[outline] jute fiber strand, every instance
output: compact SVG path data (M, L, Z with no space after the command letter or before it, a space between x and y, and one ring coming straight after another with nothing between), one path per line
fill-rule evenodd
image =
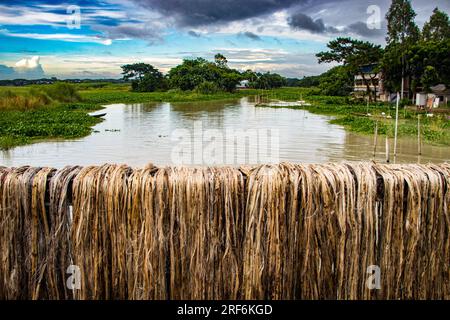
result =
M408 165L389 165L363 162L359 163L299 164L286 163L253 167L157 167L150 165L138 170L125 165L110 165L82 167L70 166L62 169L25 167L15 168L0 167L0 299L342 299L450 299L450 164ZM69 265L79 268L80 287L75 288L67 286ZM379 284L374 276L379 271Z

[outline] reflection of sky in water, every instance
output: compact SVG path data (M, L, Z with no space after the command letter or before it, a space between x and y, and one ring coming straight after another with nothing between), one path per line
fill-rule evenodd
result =
M260 133L272 128L279 131L279 161L285 161L319 163L328 161L351 160L371 160L373 152L373 137L348 134L339 126L328 124L328 117L312 114L303 110L264 108L256 108L245 99L235 103L213 102L170 104L166 103L147 105L138 104L132 105L113 104L100 112L107 112L106 120L95 127L96 132L87 137L71 141L44 142L16 148L6 152L0 152L0 164L8 166L27 165L61 167L65 165L82 165L110 163L124 163L134 166L142 166L150 162L159 165L174 165L172 154L174 147L190 145L195 153L194 143L201 140L201 136L194 136L194 140L183 138L183 144L172 139L173 131L183 129L194 135L194 121L201 121L203 130L215 129L225 137L227 130L260 130ZM435 161L440 162L450 159L449 148L424 145L421 162ZM417 145L411 139L399 142L399 152L398 161L417 162ZM236 145L237 155L248 162L248 153L257 150L257 145ZM384 160L384 138L379 138L377 160ZM225 143L237 144L226 139ZM225 164L223 160L218 165Z

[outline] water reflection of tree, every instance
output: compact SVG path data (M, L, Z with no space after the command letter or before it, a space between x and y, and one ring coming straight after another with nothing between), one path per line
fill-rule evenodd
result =
M128 107L128 111L132 113L151 112L158 108L162 107L165 103L156 102L152 102L150 103L145 103L129 104Z
M179 121L205 121L204 125L206 125L210 128L224 128L224 121L230 109L236 109L242 107L239 101L201 101L203 102L175 103L171 103L171 115L178 118Z

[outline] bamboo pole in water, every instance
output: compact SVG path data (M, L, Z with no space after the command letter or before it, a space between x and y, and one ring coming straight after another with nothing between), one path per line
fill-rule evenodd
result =
M377 158L376 157L377 144L378 132L378 120L376 120L375 123L374 141L374 144L373 159Z
M420 156L422 154L421 145L421 139L420 122L420 115L418 115L418 128L417 126L418 130L418 155Z
M397 154L397 146L398 128L398 119L399 113L398 115L399 109L400 97L399 93L397 93L396 110L395 121L395 125L394 142L394 162L395 162Z
M386 133L385 147L386 159L386 163L389 163L390 161L390 148L388 135Z

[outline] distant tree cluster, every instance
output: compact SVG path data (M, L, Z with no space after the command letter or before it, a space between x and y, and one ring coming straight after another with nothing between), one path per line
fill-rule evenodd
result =
M336 66L322 74L317 76L311 76L305 77L297 81L297 86L302 87L317 87L320 89L320 93L324 95L335 96L346 96L350 94L353 90L354 78L348 67L344 66Z
M228 61L224 55L219 53L215 55L214 63L203 58L186 59L179 65L173 68L164 76L161 72L151 65L143 63L130 64L122 66L123 79L131 82L133 91L143 92L144 91L163 91L169 89L189 90L201 93L208 94L219 92L234 92L241 81L247 80L249 88L271 89L287 85L287 79L280 75L275 73L257 73L250 70L241 72L228 66Z
M297 82L296 86L301 87L315 87L319 86L322 75L319 75L315 76L306 76L301 79L298 79Z
M122 72L124 80L131 80L132 88L133 91L141 92L162 90L166 88L167 85L163 75L160 71L149 64L141 63L134 64L130 64L124 65L122 67L123 72Z

